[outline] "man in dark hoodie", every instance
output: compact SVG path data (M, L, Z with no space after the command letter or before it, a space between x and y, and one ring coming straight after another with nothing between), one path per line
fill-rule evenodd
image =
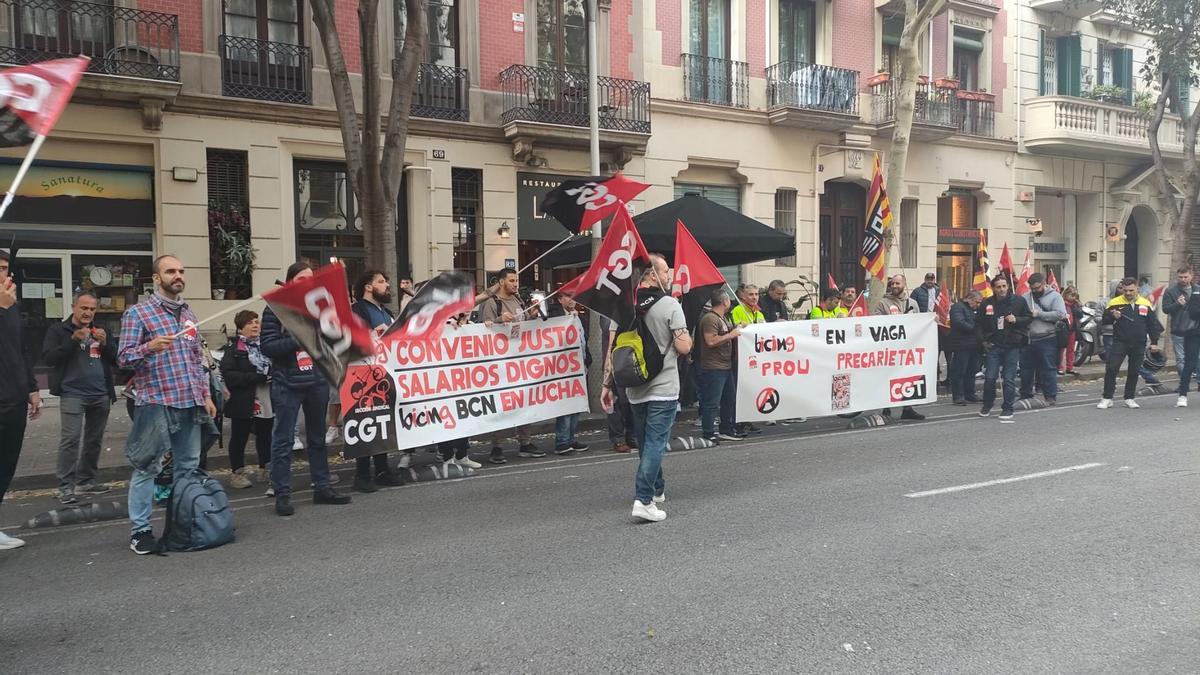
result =
M1003 372L1003 396L1000 420L1007 421L1012 420L1017 391L1016 377L1022 350L1028 341L1028 327L1033 319L1029 306L1023 299L1012 295L1007 277L1003 275L998 275L991 280L993 296L982 302L975 318L979 339L987 351L982 407L979 414L983 417L989 416L995 401L997 377Z
M275 510L279 516L290 516L295 512L291 500L291 458L293 434L300 411L304 411L311 479L314 486L313 504L348 504L351 500L349 496L337 493L331 486L324 429L326 410L329 398L328 385L315 367L312 357L304 351L294 338L284 330L277 316L268 306L262 317L261 350L271 361L271 400L276 419L272 435L271 476L276 501ZM313 276L310 264L302 261L289 266L286 276L286 282Z
M949 315L949 330L946 340L946 348L951 355L949 373L952 397L955 405L980 402L975 393L975 377L980 365L980 350L979 339L976 328L976 313L982 301L982 295L977 291L973 290L951 307Z
M1112 326L1113 342L1107 354L1103 393L1097 408L1104 409L1113 407L1112 398L1115 392L1116 379L1123 362L1128 356L1128 369L1124 392L1124 406L1133 409L1141 407L1135 400L1137 388L1138 372L1142 365L1147 347L1153 352L1159 352L1158 342L1163 330L1151 302L1140 295L1138 281L1131 277L1126 277L1119 286L1121 294L1109 301L1101 323Z
M1169 318L1171 338L1180 383L1177 393L1177 407L1186 407L1188 391L1193 377L1200 379L1200 374L1196 370L1200 356L1200 286L1193 284L1193 271L1185 265L1177 270L1177 282L1164 292L1162 299L1162 308Z

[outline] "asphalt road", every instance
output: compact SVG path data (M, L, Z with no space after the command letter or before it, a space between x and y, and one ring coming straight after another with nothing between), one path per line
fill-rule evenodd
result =
M887 672L1196 672L1200 661L1200 459L1197 455L1200 409L1175 410L1173 395L1142 399L1143 410L1095 410L1093 391L1064 393L1057 409L1019 413L1014 424L973 417L974 409L937 406L928 422L799 436L794 428L773 430L757 441L673 454L666 462L668 520L638 525L629 518L634 460L602 451L484 470L470 479L414 485L358 497L349 507L314 506L302 498L292 519L274 517L266 500L237 493L238 542L209 552L138 558L128 551L125 522L41 531L22 550L0 553L0 672L79 672Z

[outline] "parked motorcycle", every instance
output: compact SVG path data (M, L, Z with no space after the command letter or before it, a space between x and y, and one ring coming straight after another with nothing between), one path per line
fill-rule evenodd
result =
M1079 324L1076 328L1077 334L1074 363L1075 367L1081 366L1092 356L1097 353L1097 349L1100 347L1101 319L1102 308L1095 302L1088 302L1081 307L1081 316Z

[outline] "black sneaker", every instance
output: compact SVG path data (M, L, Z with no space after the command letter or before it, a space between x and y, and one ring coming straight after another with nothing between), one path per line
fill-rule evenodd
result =
M761 429L750 423L746 423L739 425L735 430L744 435L755 435L763 433Z
M536 446L531 443L519 446L518 457L529 458L542 458L546 456L545 452L539 450Z
M366 476L356 475L353 482L353 490L362 493L373 493L379 490L371 476Z
M717 439L727 441L740 441L747 437L743 434L734 431L732 432L718 432L715 436Z
M159 553L158 543L151 530L147 530L135 533L131 536L130 549L138 555L145 555Z
M589 446L585 444L578 441L575 441L570 444L571 449L577 452L583 452L588 450Z
M507 459L504 457L502 449L498 447L492 447L491 453L489 461L493 464L500 465L507 463Z
M74 491L78 494L87 494L91 495L96 494L104 494L111 491L111 487L105 484L89 483L77 485Z
M1046 398L1045 403L1047 407L1054 407L1058 404L1056 398Z
M331 487L326 487L322 488L317 488L313 493L313 504L343 505L351 503L351 496L341 494L337 492Z
M926 416L916 411L914 408L905 406L902 411L901 419L906 420L914 420L918 421L926 419Z
M63 487L58 490L58 500L64 505L77 503L78 499L74 491L71 487Z
M709 436L703 438L707 441L717 446L721 445L721 442L718 436L716 434Z
M979 416L984 417L988 417L990 414L992 409L991 406L985 406L980 409Z
M569 454L573 452L573 447L570 445L562 445L560 446L556 445L554 452L557 455L565 455ZM522 454L521 456L526 456Z
M290 516L294 514L295 510L294 506L291 504L290 495L277 495L275 498L275 511L278 516Z
M1002 421L1011 421L1014 417L1014 413L1011 411L1002 411L1000 415L999 415L998 419Z
M378 485L388 487L395 487L404 485L402 475L393 471L384 471L377 474L375 478L375 481Z

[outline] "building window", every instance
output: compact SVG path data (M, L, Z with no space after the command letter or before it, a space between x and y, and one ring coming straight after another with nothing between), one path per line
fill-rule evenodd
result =
M1039 63L1039 91L1043 95L1081 96L1082 67L1080 37L1078 34L1065 36L1053 36L1042 31L1042 48Z
M537 0L537 41L538 63L540 67L586 73L588 52L586 5L585 0Z
M425 4L427 27L426 52L421 59L423 63L452 67L458 67L458 21L456 0L423 0ZM394 11L394 27L395 57L399 59L403 46L406 29L406 0L395 0Z
M293 45L302 45L302 34L300 29L301 9L300 0L225 0L224 14L225 34L230 36L254 39Z
M485 269L482 256L483 223L482 200L482 171L475 169L452 168L452 214L454 226L453 239L453 265L455 269L471 273L475 278L477 285L483 286Z
M1057 80L1056 47L1057 43L1055 38L1042 31L1041 36L1041 52L1039 66L1039 94L1044 95L1052 95L1057 93Z
M779 63L815 63L816 23L816 12L814 3L810 0L780 0L779 11Z
M729 59L729 40L730 16L728 0L690 0L690 16L689 53L699 56L721 59Z
M984 46L984 33L955 27L953 35L954 46L953 47L954 73L961 89L968 91L978 91L982 85L980 64Z
M899 47L905 18L901 15L883 17L882 30L881 72L895 74L899 67Z
M216 299L248 298L251 293L254 253L251 236L248 199L248 156L246 152L225 150L208 149L206 163L210 260L210 282Z
M899 225L900 223L900 268L913 268L917 267L918 241L918 199L903 199L901 203Z
M795 237L797 225L797 191L792 189L778 189L775 194L775 229ZM776 266L789 267L795 267L797 263L796 255L776 259Z
M347 277L352 280L365 269L366 252L361 220L356 201L348 182L344 163L297 161L294 166L297 247L299 258L317 267L335 261L342 261L347 269Z

